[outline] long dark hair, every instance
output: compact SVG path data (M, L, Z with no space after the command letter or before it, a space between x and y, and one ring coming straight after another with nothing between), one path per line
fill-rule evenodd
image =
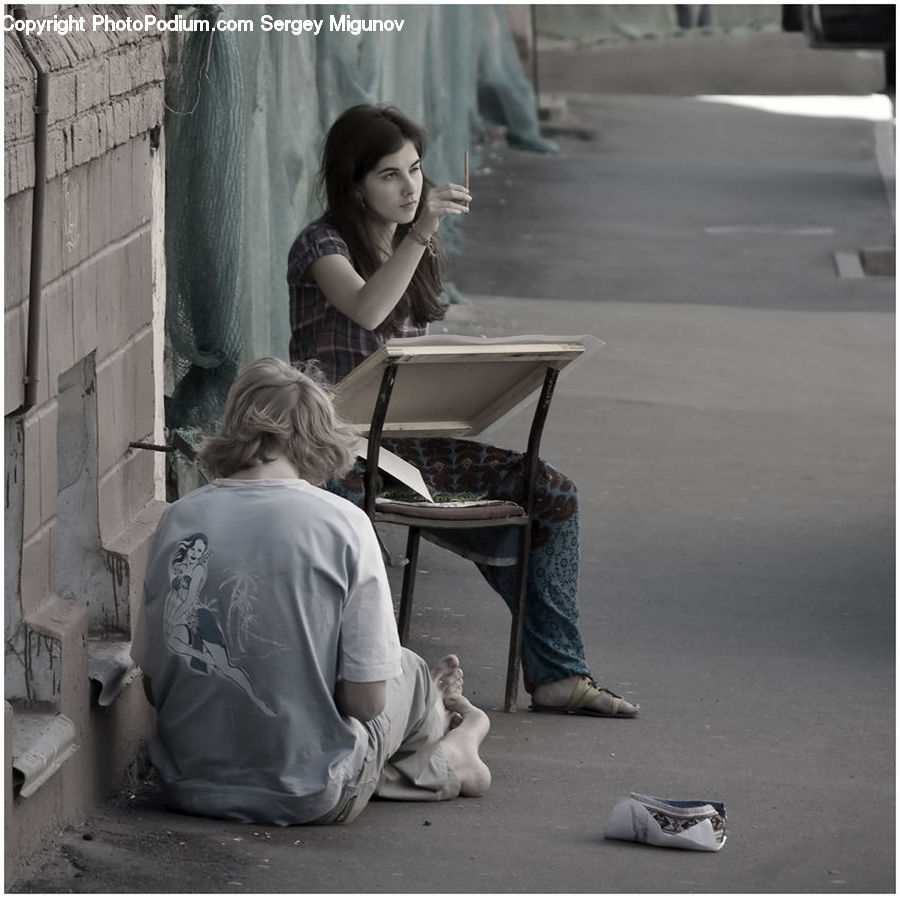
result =
M361 276L367 279L381 266L382 260L365 226L367 211L360 200L356 186L376 165L380 159L401 149L404 142L409 139L422 159L427 145L425 131L393 106L361 104L347 109L332 125L326 137L319 179L319 192L324 192L325 208L324 217L339 230L347 244L354 263ZM445 307L441 300L440 253L435 257L426 252L420 262L403 297L392 312L376 330L386 336L391 335L403 319L409 316L419 327L444 317ZM397 246L408 233L410 225L397 225L392 246ZM424 199L424 190L415 216L420 213ZM424 187L434 186L426 177Z

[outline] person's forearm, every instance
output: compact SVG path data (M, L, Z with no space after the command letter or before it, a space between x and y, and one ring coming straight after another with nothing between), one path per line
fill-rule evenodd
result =
M353 717L364 723L378 716L384 710L386 694L384 682L358 683L343 680L339 680L336 685L334 698L339 711L345 716Z
M348 315L358 324L368 330L374 330L389 316L405 294L426 249L411 236L407 235L396 248L388 260L370 276L358 294L355 314ZM430 237L431 233L424 233L423 236Z
M431 242L445 216L466 214L471 196L466 189L457 185L450 184L428 190L423 210L409 232L378 269L364 281L346 257L339 255L324 255L312 263L312 274L328 301L344 315L365 329L372 330L380 326L396 307L406 292L424 253L433 250Z

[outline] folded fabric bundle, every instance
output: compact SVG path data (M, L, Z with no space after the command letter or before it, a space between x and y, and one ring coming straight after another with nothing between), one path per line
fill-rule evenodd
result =
M725 830L726 811L722 803L710 801L692 801L672 800L632 793L629 797L620 799L615 806L605 834L607 838L632 841L655 846L696 850L719 851L726 841Z

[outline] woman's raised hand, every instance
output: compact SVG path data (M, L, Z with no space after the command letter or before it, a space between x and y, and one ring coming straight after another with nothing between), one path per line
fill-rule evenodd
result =
M437 231L442 220L449 215L459 215L468 213L472 194L464 187L457 184L450 183L445 185L431 188L427 192L422 210L417 221L418 227L431 236Z

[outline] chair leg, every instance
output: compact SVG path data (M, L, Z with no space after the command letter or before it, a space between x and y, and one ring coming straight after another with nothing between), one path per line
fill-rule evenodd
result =
M521 660L521 651L524 615L528 581L528 565L530 550L531 523L521 528L518 547L515 604L512 613L504 709L509 713L516 710Z
M400 607L398 618L398 631L401 645L406 646L408 640L412 609L412 605L416 574L420 534L419 528L409 527L406 551L406 564L403 578Z

